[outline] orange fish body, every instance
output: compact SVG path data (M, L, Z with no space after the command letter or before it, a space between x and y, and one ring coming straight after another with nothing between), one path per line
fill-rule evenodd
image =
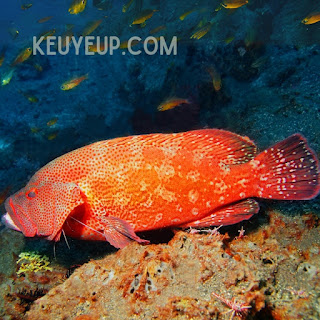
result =
M149 19L152 17L155 12L159 11L160 10L146 9L142 11L138 14L138 15L134 20L132 23L132 25L140 25L144 23Z
M301 21L302 23L307 25L316 23L320 21L320 12L314 12L316 13L312 13L305 18Z
M75 14L75 15L80 13L85 9L87 2L87 0L74 0L68 10L69 13L71 14Z
M42 168L34 175L26 186L6 200L5 205L7 212L3 219L8 226L24 233L26 237L41 236L49 240L59 241L62 231L71 237L89 240L108 240L114 247L122 248L133 240L143 243L149 242L138 237L135 232L171 227L198 227L233 224L248 219L259 210L259 204L251 197L294 200L311 199L319 193L320 185L318 160L301 135L296 134L257 155L254 143L247 138L227 131L212 129L206 129L181 133L132 136L97 142L68 153L52 161Z
M212 23L211 22L207 22L205 25L191 35L190 39L198 39L198 40L205 36L211 29L212 25Z
M129 43L129 41L130 41L130 46L131 48L139 44L140 42L139 40L133 39L131 40L127 40L121 42L119 48L122 49L128 49Z
M92 21L86 25L86 26L80 35L84 37L89 35L98 28L100 24L101 24L103 20L101 18L100 20Z
M157 108L158 111L164 111L172 109L182 104L190 104L190 101L186 99L178 98L170 98L161 103Z
M246 0L226 0L220 4L225 8L230 9L236 9L242 7L242 6L247 4L250 1Z
M98 53L99 52L101 53L105 51L107 47L107 44L105 43L100 43L96 42L95 44L91 45L89 45L88 49L90 52L94 52Z
M22 63L28 59L29 59L29 56L30 58L32 52L32 48L31 47L27 47L29 48L24 49L15 59L11 65L12 67Z
M52 19L52 16L48 16L43 18L42 18L37 21L39 23L44 23Z
M212 81L213 87L215 91L220 91L220 90L222 86L221 81L221 77L219 73L217 72L215 68L211 67L212 68L208 68L208 71L212 79Z
M86 75L80 76L65 82L61 85L61 90L65 91L70 90L76 87L83 81L89 78L87 73Z

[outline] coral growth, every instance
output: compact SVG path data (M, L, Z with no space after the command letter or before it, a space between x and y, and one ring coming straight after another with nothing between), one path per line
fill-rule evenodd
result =
M48 271L52 271L52 267L49 267L50 262L48 257L44 255L42 256L39 254L35 252L21 252L19 256L20 259L16 263L19 264L19 268L17 272L17 274L19 274L27 272Z

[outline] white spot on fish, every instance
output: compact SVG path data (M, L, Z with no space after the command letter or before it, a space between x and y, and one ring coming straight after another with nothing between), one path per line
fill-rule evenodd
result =
M201 152L198 150L194 150L193 155L193 162L194 166L198 166L200 165L202 160L204 157L204 156L203 152Z
M255 169L259 166L260 162L259 160L252 160L248 163L253 167L251 168Z
M216 182L215 188L215 192L218 194L226 193L224 192L227 190L227 186L223 180L219 181L221 182Z
M244 178L238 181L239 186L240 185L244 188L248 187L244 184L248 182L248 180Z
M151 198L151 196L149 196L149 197L143 204L143 206L148 208L152 206L153 202Z
M147 185L144 180L141 180L140 184L141 186L140 190L142 191L146 191L147 189Z
M196 190L192 190L194 189L190 190L188 194L188 198L191 203L195 203L198 200L199 196L199 192Z
M206 203L206 207L209 208L211 207L211 201L207 201Z
M176 194L173 192L168 190L163 186L160 183L157 188L154 190L154 194L161 197L165 200L169 202L172 202L177 201Z
M165 157L168 158L173 158L180 149L181 151L181 146L179 145L174 145L172 144L168 146L164 146L160 147L160 150L163 151Z
M161 164L160 166L154 166L154 168L157 174L159 179L162 180L168 179L173 177L175 174L175 170L173 166L165 164Z
M198 215L199 214L199 210L197 208L193 208L191 211L193 215Z
M230 167L227 165L222 161L221 160L218 164L221 170L225 173L229 173L230 171Z
M265 175L261 175L260 177L260 181L267 181L268 179L269 178Z
M242 192L239 194L240 198L245 198L245 194L246 193Z
M163 214L162 213L158 213L155 218L154 223L155 224L163 219Z
M183 209L182 208L180 204L177 204L176 206L176 210L180 212L182 212Z
M199 181L200 173L197 171L189 171L186 176L186 178L192 180L190 181L195 182Z

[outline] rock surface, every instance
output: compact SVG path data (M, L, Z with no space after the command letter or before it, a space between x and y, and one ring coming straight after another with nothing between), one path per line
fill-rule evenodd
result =
M318 319L320 315L317 307L319 292L320 245L318 219L312 214L294 217L286 217L277 212L270 212L268 223L256 230L249 231L248 235L231 238L226 234L222 235L217 232L178 231L169 243L144 246L134 243L119 251L100 260L90 262L77 269L70 278L43 297L35 301L27 315L27 319L71 319L216 319L225 319L231 316L223 313L231 310L224 302L212 295L212 291L239 306L251 306L238 314L241 318L252 319Z

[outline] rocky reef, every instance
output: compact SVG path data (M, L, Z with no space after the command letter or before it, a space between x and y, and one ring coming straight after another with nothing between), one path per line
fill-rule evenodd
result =
M35 301L26 315L26 319L109 319L227 319L231 318L252 319L319 319L319 307L320 258L319 219L311 213L289 217L278 212L270 211L258 229L254 226L261 217L245 224L246 233L241 227L238 235L215 229L198 231L193 230L177 231L172 239L166 244L153 244L145 246L133 243L123 249L100 260L91 261L79 268L62 284L55 287L43 297Z

